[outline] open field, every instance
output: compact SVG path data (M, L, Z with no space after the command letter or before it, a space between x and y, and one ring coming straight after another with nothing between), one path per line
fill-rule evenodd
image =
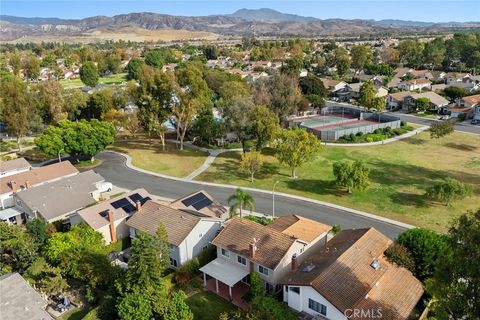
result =
M191 149L187 147L182 152L178 149L176 144L170 143L166 143L166 150L162 152L162 147L159 141L152 140L152 142L146 141L133 141L117 142L108 149L128 154L133 158L132 162L135 166L158 173L179 177L185 177L201 165L209 155L204 152Z
M167 42L170 41L193 40L199 39L206 40L213 40L218 39L218 35L210 32L183 30L168 29L150 30L137 27L123 27L125 28L109 29L102 29L84 33L77 35L38 35L26 36L19 39L8 41L5 43L31 43L50 42L79 43L90 43L110 41L119 41L119 40L136 42L153 41L163 41Z
M186 303L188 304L194 315L194 320L203 320L218 319L220 315L225 312L229 312L234 310L237 308L232 304L211 292L206 291L198 293L186 299Z
M283 192L304 196L374 213L383 216L419 226L429 227L441 231L446 231L451 220L466 211L480 207L480 140L478 136L456 132L442 139L430 140L429 133L425 132L413 137L389 144L369 147L326 147L309 163L297 170L299 178L294 180L289 177L290 170L280 165L273 155L273 151L268 149L263 152L265 156L265 165L256 177L256 181L251 183L247 174L238 171L240 152L231 152L220 155L208 170L196 178L198 180L252 187L271 190L275 181L279 180L276 190ZM332 170L333 163L345 159L354 160L363 159L371 169L370 179L372 184L369 189L348 194L335 185ZM448 177L473 185L474 195L466 199L454 202L448 207L442 204L428 202L422 197L426 189L434 183Z
M98 84L101 85L106 85L119 84L125 81L127 81L126 78L126 74L116 74L114 75L107 76L103 77L100 77L99 80ZM81 87L85 86L79 77L75 79L69 80L61 80L59 81L61 85L65 88L70 88Z

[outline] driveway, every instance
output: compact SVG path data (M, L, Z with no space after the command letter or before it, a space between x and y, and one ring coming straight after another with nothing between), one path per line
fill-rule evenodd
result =
M203 189L221 202L226 205L227 198L233 193L233 189L226 187L202 185L193 181L181 181L168 178L164 178L141 172L128 168L125 164L125 158L118 154L109 152L105 152L98 155L98 158L102 160L102 164L93 169L100 174L108 181L121 188L131 189L140 188L144 188L152 194L167 198L176 199L199 190ZM392 224L356 214L343 210L326 206L303 200L286 197L287 196L275 195L275 214L278 216L297 214L310 218L329 225L339 224L343 229L373 227L380 231L389 237L394 238L404 231L404 228ZM255 203L255 211L270 214L272 213L272 195L260 192L248 191L254 197Z

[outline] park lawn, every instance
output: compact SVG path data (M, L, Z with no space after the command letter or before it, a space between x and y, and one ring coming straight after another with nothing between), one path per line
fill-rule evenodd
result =
M194 315L194 320L205 320L218 319L220 315L225 312L233 311L237 309L233 304L211 292L206 291L195 294L185 300L192 311Z
M126 74L116 74L107 76L104 77L100 77L98 83L100 85L106 85L119 84L125 81L127 81L126 76ZM85 86L79 77L74 79L68 80L61 80L59 81L61 85L65 88L85 87L83 86Z
M208 153L192 149L187 147L183 150L179 150L176 144L172 143L166 143L166 150L162 152L162 147L160 142L156 140L146 141L131 141L117 142L108 149L131 155L134 166L158 173L178 177L184 177L188 175L196 169L201 166L208 156Z
M268 149L263 152L265 156L265 163L253 184L249 180L248 175L239 171L239 152L231 152L220 155L209 169L196 178L198 180L258 188L271 190L275 181L280 180L276 187L278 191L299 195L369 212L418 226L428 227L440 231L446 231L452 219L469 210L480 208L480 140L477 136L456 132L446 137L436 140L431 140L428 131L407 139L384 145L365 147L325 147L313 160L297 170L298 179L290 179L290 170L280 165L273 155L273 151ZM348 194L335 185L332 170L333 163L344 159L353 160L364 160L371 169L370 178L371 184L369 189ZM430 185L448 177L473 185L473 196L453 203L449 206L424 200L423 194Z

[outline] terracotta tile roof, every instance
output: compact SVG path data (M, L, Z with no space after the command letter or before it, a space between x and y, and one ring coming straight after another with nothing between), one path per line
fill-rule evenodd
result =
M332 227L304 217L296 215L292 215L290 216L284 216L277 219L268 226L268 227L281 232L285 234L309 243L327 232L332 229Z
M256 245L257 249L255 254L255 258L251 259L254 262L274 270L278 264L288 251L293 244L295 243L296 239L271 228L249 220L241 218L233 218L222 230L212 242L215 246L225 248L238 254L249 257L249 247L254 238L256 239Z
M391 243L391 240L372 228L367 229L346 230L339 233L322 248L307 258L305 262L301 264L296 272L290 272L281 282L288 285L303 285L312 287L342 312L366 303L381 305L383 310L397 310L389 314L404 315L412 310L423 293L422 285L411 273L390 263L383 258L383 253ZM379 260L379 269L374 269L371 265L374 260ZM309 273L302 270L308 266L314 267ZM393 320L402 318L396 318L384 317Z
M135 202L128 198L131 195L137 193L144 198L150 196L148 192L145 189L141 188L129 192L91 206L78 211L79 216L91 227L95 230L97 230L109 224L107 216L102 216L100 213L111 210L113 214L114 221L120 220L129 216L133 214L133 212L129 214L121 208L115 209L112 205L112 203L118 200L125 198L131 205L136 206Z
M151 235L155 235L160 223L163 223L167 232L170 243L174 245L179 246L192 230L202 219L202 218L158 203L151 200L144 204L141 211L135 213L126 223L125 225L147 233Z
M200 190L170 203L170 207L177 209L195 214L201 213L199 214L209 217L220 218L224 217L227 213L227 209L224 207L216 200L213 197L203 190ZM212 203L206 206L199 208L198 209L194 207L195 202L188 206L183 203L184 200L192 197L203 192L204 196L212 202Z
M30 168L31 166L28 161L23 158L18 158L13 160L5 161L0 161L0 174L10 171L15 170L21 169Z
M62 161L61 163L57 163L23 172L13 175L5 177L0 179L0 194L11 192L12 190L10 183L13 179L17 184L17 190L21 190L21 188L25 188L25 182L29 181L32 186L64 177L70 175L78 174L78 170L68 161Z
M474 105L478 103L480 103L480 94L478 94L474 95L465 97L462 98L463 101L473 106Z
M423 84L430 83L432 82L428 79L415 79L411 80L408 80L403 83L410 84Z

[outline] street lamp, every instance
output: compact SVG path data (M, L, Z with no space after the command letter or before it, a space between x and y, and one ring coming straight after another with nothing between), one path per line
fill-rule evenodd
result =
M63 149L62 149L58 151L58 158L60 164L61 162L61 152L65 150Z
M275 218L275 189L276 185L281 181L279 180L277 180L274 184L272 190L272 218Z

